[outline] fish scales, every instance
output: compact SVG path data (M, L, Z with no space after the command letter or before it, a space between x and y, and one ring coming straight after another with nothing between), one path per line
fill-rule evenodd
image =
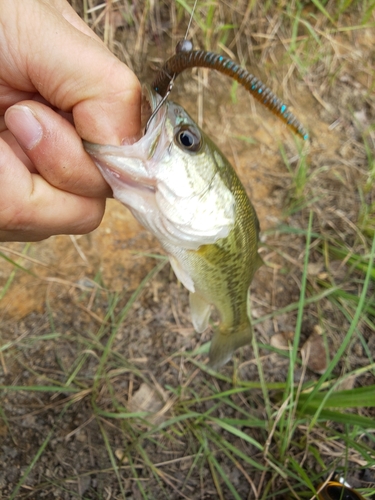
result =
M196 252L189 251L185 252L181 250L180 255L181 260L190 262L191 272L195 269L195 279L197 300L205 302L208 308L212 303L220 313L220 324L219 331L215 334L210 355L210 364L214 367L220 366L230 359L232 352L236 349L250 342L252 330L248 315L248 290L256 270L261 264L261 260L257 253L259 226L257 215L236 173L210 139L206 138L209 147L213 152L213 157L220 158L216 164L225 183L235 197L235 224L226 238L221 238L215 244L201 246ZM205 330L206 324L200 329L196 323L195 328L200 331ZM195 307L191 299L191 308Z

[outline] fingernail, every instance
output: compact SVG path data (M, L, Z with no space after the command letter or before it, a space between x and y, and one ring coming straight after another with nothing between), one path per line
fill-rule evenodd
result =
M43 129L33 113L27 106L21 105L14 105L6 111L5 117L5 121L8 128L18 141L22 148L29 150L33 149L40 141L43 135Z

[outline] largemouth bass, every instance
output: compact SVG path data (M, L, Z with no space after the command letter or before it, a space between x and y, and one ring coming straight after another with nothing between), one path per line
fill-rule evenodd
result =
M195 123L182 107L170 101L166 101L159 110L142 138L136 144L120 146L85 144L86 149L93 159L113 191L114 197L128 207L137 220L157 237L169 257L171 265L177 277L189 291L192 322L197 332L202 333L208 326L211 304L219 310L221 323L213 338L209 355L211 367L217 368L227 362L235 349L251 341L252 329L247 312L249 287L254 274L261 262L257 252L259 224L255 211L240 181L230 163L210 139ZM147 100L154 111L161 98L152 89L146 88Z
M256 270L262 263L257 251L259 227L256 213L239 179L229 162L216 146L195 123L180 105L167 100L174 79L184 69L198 66L215 69L235 79L259 101L304 139L308 138L307 132L283 102L257 78L228 58L207 51L193 51L190 42L184 41L178 46L176 54L167 61L153 83L153 89L145 88L149 119L143 136L136 144L120 146L106 146L83 143L113 191L114 197L128 207L139 222L156 236L168 255L172 267L177 277L190 292L190 306L193 325L199 334L207 328L212 304L220 313L220 324L213 337L209 354L209 364L214 368L218 368L227 362L235 350L251 341L252 329L247 311L249 287Z

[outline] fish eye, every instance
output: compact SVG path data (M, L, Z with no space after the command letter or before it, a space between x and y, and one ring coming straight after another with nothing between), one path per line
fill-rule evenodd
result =
M197 152L201 149L202 143L202 139L198 129L188 125L184 125L186 126L181 126L178 130L175 135L175 140L180 147L185 150L192 152Z

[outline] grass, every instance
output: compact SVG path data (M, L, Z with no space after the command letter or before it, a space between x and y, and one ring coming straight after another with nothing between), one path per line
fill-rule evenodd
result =
M0 297L2 317L0 353L1 373L0 435L5 445L5 479L0 475L1 492L5 498L116 498L312 499L319 485L334 474L344 477L368 499L375 498L375 326L374 147L373 126L375 109L373 55L368 45L375 22L375 1L253 2L198 2L191 31L195 46L234 54L292 105L311 131L312 141L306 146L288 136L275 138L271 144L258 134L264 123L256 123L253 136L237 129L229 135L248 145L250 157L265 163L264 149L274 158L272 183L283 191L277 223L262 232L262 256L267 264L257 274L252 295L253 324L256 332L252 346L237 352L232 363L217 373L206 367L209 336L194 336L188 316L186 294L176 283L153 241L135 237L126 243L107 219L103 231L77 240L83 260L70 240L61 237L37 244L4 244L0 249L2 267ZM72 0L73 5L121 57L138 69L136 59L146 61L149 47L151 63L158 65L175 42L184 35L194 2L143 3L139 8L124 1L106 3ZM326 365L322 375L309 369L308 350L301 348L314 331L320 331ZM243 95L228 82L228 101L243 106ZM31 303L28 313L18 318L15 297L23 307ZM365 110L368 123L358 122L356 112ZM284 336L284 346L271 342L276 334ZM168 29L168 41L163 45L158 36ZM154 51L147 40L154 40L163 49ZM277 202L271 191L271 210ZM268 204L266 196L256 207Z

